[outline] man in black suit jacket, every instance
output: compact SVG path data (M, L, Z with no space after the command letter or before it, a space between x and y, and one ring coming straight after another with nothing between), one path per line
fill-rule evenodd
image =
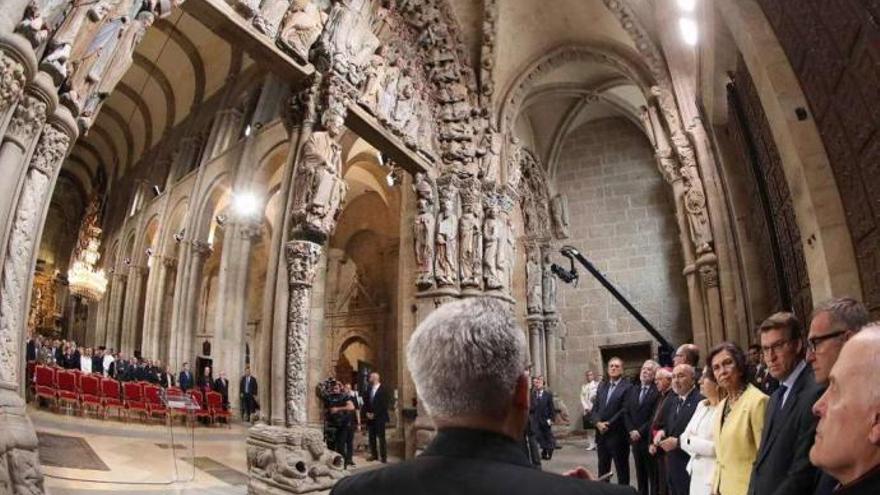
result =
M220 372L218 378L214 382L213 386L213 390L221 394L222 396L223 406L224 410L228 410L229 401L228 400L228 380L226 376L225 372Z
M618 479L618 483L622 485L629 485L629 446L628 437L625 426L625 404L631 385L623 376L623 362L619 357L614 357L609 360L607 369L608 379L599 386L593 412L593 421L597 429L597 446L599 477L611 471L611 464L613 460Z
M540 493L559 495L635 495L633 488L615 486L562 476L533 469L521 446L522 434L528 421L529 397L529 379L526 370L528 351L524 336L506 302L489 297L465 299L446 304L437 309L419 325L408 344L406 361L420 398L439 432L422 454L414 459L395 465L363 472L340 480L332 490L331 495L449 495L522 495Z
M251 421L251 415L260 407L256 399L258 392L258 384L256 378L251 375L250 367L246 367L244 376L240 380L240 384L239 388L240 394L242 419L245 421Z
M763 322L759 329L762 349L766 358L769 374L781 384L768 401L760 447L753 467L749 490L749 495L796 495L814 492L819 474L815 467L810 463L809 453L814 441L818 419L812 413L813 406L823 392L822 387L816 384L813 372L804 359L805 350L800 321L791 313L776 313Z
M695 370L690 364L680 364L673 369L672 387L674 395L668 397L664 404L654 441L657 446L666 453L666 464L669 493L673 495L688 495L690 488L690 476L686 469L691 457L679 446L679 438L685 430L699 403L704 398L695 387Z
M389 400L386 388L381 384L380 375L374 371L369 377L369 382L370 386L366 394L363 411L365 412L369 436L369 445L371 456L368 460L373 460L380 459L382 463L387 463L386 438L385 431L389 416L388 410L389 404Z
M537 441L541 448L541 458L545 460L550 460L556 447L552 429L552 424L555 414L555 409L553 403L553 397L552 393L544 388L544 384L543 377L537 376L532 379L533 386L530 401L530 416L531 426Z
M194 379L192 374L189 368L189 364L190 363L186 362L182 364L182 369L179 374L178 381L180 389L185 392L193 387L194 383Z
M628 434L635 466L638 485L639 495L649 495L651 486L657 478L657 466L656 459L650 454L648 449L651 439L651 428L655 410L659 397L659 393L654 383L655 375L659 365L654 360L646 360L640 370L640 384L631 388L626 404L625 421L626 430Z
M38 352L39 345L37 341L31 334L27 342L26 353L26 357L27 361L36 361Z

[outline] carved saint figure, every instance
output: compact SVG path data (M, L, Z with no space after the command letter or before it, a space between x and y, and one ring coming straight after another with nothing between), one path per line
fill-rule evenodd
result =
M455 212L455 196L454 189L446 189L441 192L440 203L440 209L437 222L435 271L437 283L442 286L454 285L457 281L458 263L458 223Z
M396 91L397 97L391 120L391 127L401 133L413 114L413 105L415 93L412 76L412 70L408 67L404 67L397 81L397 89Z
M483 136L480 145L480 150L482 156L479 174L483 181L497 183L500 178L500 166L502 147L502 135L493 129L488 129Z
M397 58L390 60L388 65L384 72L384 77L381 84L382 89L378 99L377 117L383 122L390 122L397 100L398 80L401 73Z
M542 294L543 312L548 314L556 312L556 304L557 282L552 272L552 261L549 246L546 246L543 250L542 275Z
M569 226L569 213L567 196L563 194L558 194L551 200L551 210L553 229L557 238L564 239L570 237Z
M333 0L333 4L324 29L318 41L315 64L318 69L323 71L329 69L346 78L355 87L361 87L364 68L380 44L378 37L373 32L371 2L363 0Z
M273 39L277 37L279 25L286 13L290 8L290 0L264 0L259 9L259 13L256 13L256 9L251 10L256 14L252 22L253 26L260 32Z
M527 296L527 312L530 314L541 314L543 310L542 301L542 270L541 257L539 247L532 246L527 249L526 272Z
M344 123L342 115L337 110L328 110L324 115L324 130L312 133L304 144L294 184L294 208L293 219L296 226L324 238L332 231L347 190L347 185L341 177L341 147L338 142Z
M370 63L365 70L365 75L366 79L359 102L363 106L375 114L377 113L380 95L382 92L382 85L385 73L385 50L382 45L372 57Z
M323 12L310 0L292 0L290 8L283 21L279 35L276 42L279 47L288 51L305 63L309 62L309 50L319 37L327 20L327 15Z
M95 2L74 2L71 9L50 40L49 46L40 68L51 75L56 85L60 85L68 76L70 71L69 62L80 58L91 43L95 35L112 9L114 3L107 0L99 0Z
M478 192L469 191L463 192L462 215L459 224L460 258L461 286L466 287L479 288L481 284L482 246L482 228L477 208L480 200Z
M706 208L706 200L701 180L695 167L684 166L680 170L682 177L687 188L683 199L689 225L689 231L697 256L711 251L712 235Z
M507 184L514 190L518 190L522 177L521 162L523 158L523 151L519 138L513 137L510 142L509 154L507 162Z
M418 212L414 223L414 243L417 272L417 286L421 289L427 289L433 285L434 269L435 225L433 188L423 174L417 174L416 179L417 205Z
M483 246L484 250L483 269L484 278L487 289L499 289L503 287L501 268L499 264L501 254L504 230L503 220L500 218L498 205L493 201L490 201L486 210L486 216L483 225Z

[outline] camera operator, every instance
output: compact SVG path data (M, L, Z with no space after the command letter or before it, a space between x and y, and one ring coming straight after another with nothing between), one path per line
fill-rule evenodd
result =
M351 450L347 449L347 441L352 432L355 406L351 396L343 392L342 386L340 382L334 381L330 387L329 393L324 398L326 412L327 424L333 431L333 441L332 450L343 455L346 467L353 464L352 455Z

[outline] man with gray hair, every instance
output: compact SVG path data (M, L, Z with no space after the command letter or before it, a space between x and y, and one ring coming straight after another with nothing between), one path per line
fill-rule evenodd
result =
M633 495L632 488L611 486L534 470L522 449L522 434L528 421L529 403L528 352L523 331L518 327L508 304L493 298L472 298L446 304L434 311L418 326L407 347L407 361L417 392L438 430L437 436L419 457L415 459L381 469L366 472L341 480L331 492L336 495L373 495L446 494L513 495L538 493L569 494Z

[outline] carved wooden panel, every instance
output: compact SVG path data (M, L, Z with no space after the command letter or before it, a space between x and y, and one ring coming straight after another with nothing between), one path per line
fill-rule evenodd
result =
M749 206L748 227L750 237L757 243L768 294L774 298L770 306L778 310L792 310L804 319L812 311L812 302L809 277L807 272L802 240L796 218L792 199L768 122L749 74L741 60L734 81L728 89L730 116L729 132L743 159L744 174L748 175L749 197L756 198Z
M855 247L865 302L875 316L880 316L880 195L880 96L880 0L758 0L762 7L797 75L825 145L840 194Z

